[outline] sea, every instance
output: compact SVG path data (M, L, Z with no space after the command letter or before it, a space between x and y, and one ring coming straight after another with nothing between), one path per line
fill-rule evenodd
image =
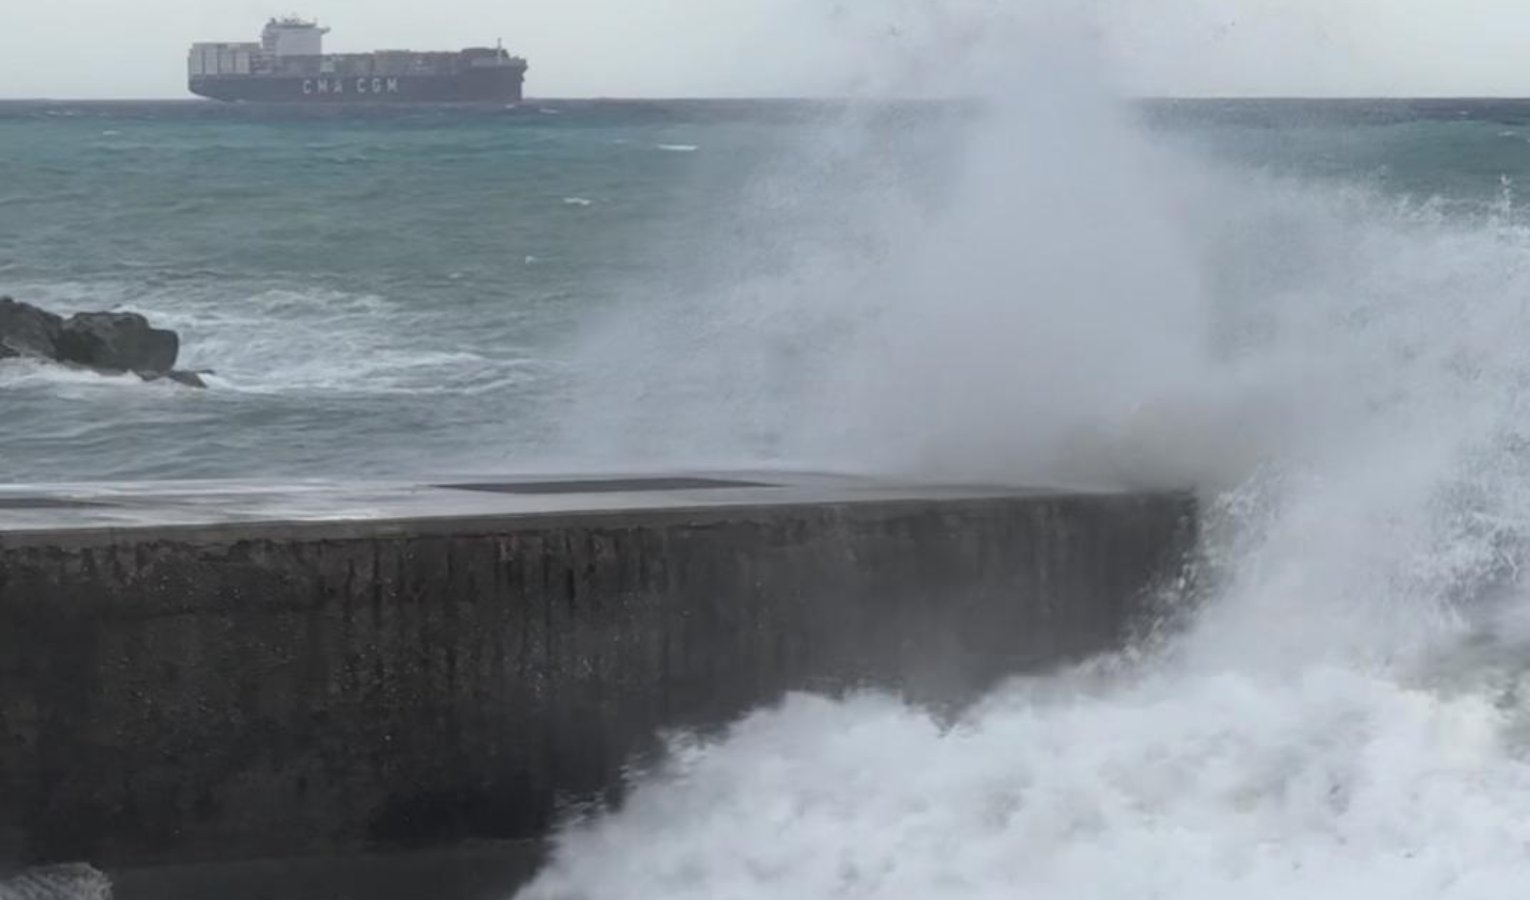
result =
M640 779L625 806L565 830L527 900L1133 898L1506 898L1530 881L1530 417L1530 102L1506 100L1123 100L1062 78L962 102L541 101L508 108L280 109L188 103L0 103L0 292L57 311L134 310L182 335L182 368L210 370L206 391L15 361L0 364L0 483L189 479L406 479L449 473L770 467L851 471L919 481L1194 489L1206 512L1195 571L1152 640L1072 670L1010 682L953 717L883 693L795 697L749 714L725 734L678 745L671 766Z

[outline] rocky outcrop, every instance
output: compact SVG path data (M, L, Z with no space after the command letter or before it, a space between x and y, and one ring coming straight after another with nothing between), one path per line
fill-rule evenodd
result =
M24 303L19 303L8 297L0 296L0 359L22 356L57 360L57 340L63 329L63 318Z
M66 318L8 297L0 297L0 359L19 357L39 358L109 374L134 373L149 381L165 378L193 387L207 387L198 374L174 369L181 343L176 332L153 327L145 317L134 313L88 312Z
M173 331L153 328L143 316L137 314L100 312L76 314L64 322L56 346L61 360L107 372L135 372L141 374L160 374L172 371L179 353L179 336Z

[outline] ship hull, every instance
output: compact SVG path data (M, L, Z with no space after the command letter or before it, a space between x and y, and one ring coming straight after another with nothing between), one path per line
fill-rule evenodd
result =
M438 75L340 76L205 75L191 77L189 87L192 93L207 98L227 102L330 104L433 103L516 103L522 100L524 72L516 67L494 67L477 71Z

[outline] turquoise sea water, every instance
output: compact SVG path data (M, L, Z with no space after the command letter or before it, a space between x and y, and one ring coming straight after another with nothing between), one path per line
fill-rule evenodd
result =
M865 111L805 103L556 103L505 110L312 111L225 107L206 104L0 104L0 291L64 312L103 308L137 309L183 333L185 366L216 370L212 391L198 394L11 363L0 369L9 425L0 436L0 480L403 475L426 468L494 469L604 456L684 454L687 432L716 459L790 458L797 414L759 394L811 391L801 381L833 355L822 274L903 252L866 206L914 204L933 217L945 201L975 116L929 107ZM1151 106L1142 116L1163 140L1247 171L1367 190L1468 215L1503 198L1505 186L1530 169L1530 107L1520 103L1198 104ZM703 376L718 393L666 427L657 424L704 386L690 383L686 400L664 394L686 378L663 367L710 345L708 329L726 332L734 362L756 368L737 382ZM646 321L631 343L658 356L624 358L592 347L588 332L611 328L609 311L663 303L677 322ZM645 396L656 405L641 447L584 427L612 410L633 416ZM752 315L777 317L751 344ZM803 322L803 335L779 327L791 315Z
M580 323L637 286L652 287L707 233L708 198L725 197L782 130L772 118L680 106L595 107L321 114L246 111L200 104L10 105L0 106L0 291L61 311L118 307L137 310L182 332L185 366L216 369L213 389L201 395L11 364L0 374L10 423L0 441L0 477L7 480L394 473L462 461L491 464L549 441L562 391L561 356Z

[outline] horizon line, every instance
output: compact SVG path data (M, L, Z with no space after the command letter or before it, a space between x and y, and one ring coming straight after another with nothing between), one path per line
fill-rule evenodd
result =
M920 97L914 96L870 97L843 95L671 95L631 96L607 95L571 95L565 96L526 97L520 103L507 106L571 102L772 102L795 103L820 102L952 102L983 100L981 96ZM1209 94L1146 94L1118 97L1130 102L1260 101L1264 102L1389 101L1530 101L1530 94ZM219 106L257 105L288 106L317 106L321 104L269 103L230 103L192 96L157 97L25 96L10 97L0 96L0 103L180 103ZM430 104L397 103L385 104L402 108L432 105L499 105L491 103Z

